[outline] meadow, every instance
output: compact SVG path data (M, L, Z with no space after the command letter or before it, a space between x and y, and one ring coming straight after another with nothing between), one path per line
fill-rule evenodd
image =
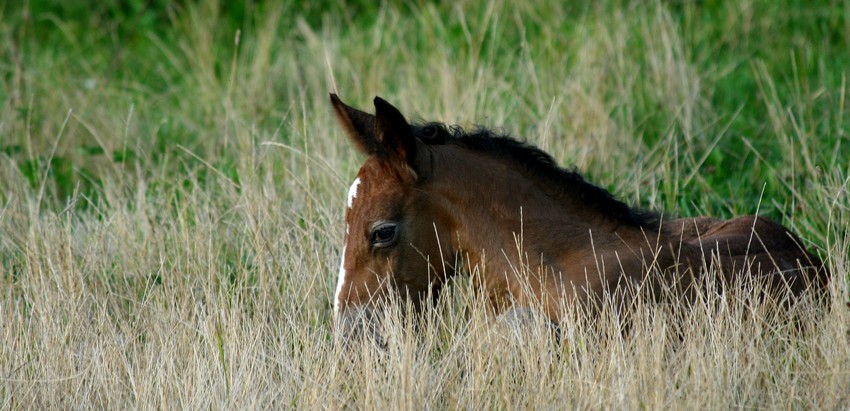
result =
M850 2L789 0L452 2L328 0L313 2L30 1L0 3L0 409L249 409L253 408L502 409L845 409L850 407L850 195L850 108L846 107L850 64ZM508 333L489 322L471 285L459 278L427 316L405 317L387 307L386 348L341 345L334 339L332 301L343 238L344 197L363 159L350 146L332 115L327 93L336 92L351 105L371 110L372 97L380 94L412 119L497 128L534 144L631 204L676 216L761 214L786 224L825 261L834 276L824 303L803 299L790 315L744 290L709 296L683 311L663 304L642 304L625 334L611 309L563 324L559 342L541 324Z

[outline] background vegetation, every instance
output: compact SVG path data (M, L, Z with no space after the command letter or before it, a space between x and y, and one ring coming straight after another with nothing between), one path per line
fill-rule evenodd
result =
M850 68L850 2L836 0L650 1L429 2L417 1L216 2L27 0L0 5L0 408L82 408L427 407L731 408L738 407L842 408L850 406L850 315L847 308L850 153L847 73ZM631 203L680 215L761 213L785 223L826 260L835 277L827 307L802 305L800 324L790 326L744 295L716 296L678 319L664 306L644 306L631 335L623 336L611 314L566 325L562 342L553 344L539 329L507 337L478 314L472 293L461 283L449 291L437 316L388 322L389 350L344 350L332 341L331 299L341 244L344 194L362 159L353 153L331 116L327 95L332 90L354 105L371 110L371 97L380 94L413 118L501 128L540 146Z

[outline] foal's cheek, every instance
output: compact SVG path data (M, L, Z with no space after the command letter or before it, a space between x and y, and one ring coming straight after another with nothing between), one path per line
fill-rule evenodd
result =
M434 278L437 273L433 272L442 268L439 248L430 243L420 245L419 247L409 246L403 261L403 274L408 286L417 292L425 292L435 282Z
M399 267L397 263L400 260L392 253L384 253L384 255L379 255L374 258L372 272L374 273L376 282L379 284L381 289L384 290L399 281Z

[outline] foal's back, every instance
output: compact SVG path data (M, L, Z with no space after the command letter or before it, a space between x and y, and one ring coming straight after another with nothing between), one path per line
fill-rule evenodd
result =
M828 273L821 260L806 250L798 236L774 221L758 216L745 216L726 220L721 220L707 217L687 218L672 221L665 224L672 236L672 240L681 240L682 247L702 261L690 261L692 265L696 264L721 265L717 267L726 280L731 280L736 273L761 273L766 285L776 290L787 289L796 295L808 288L820 289L825 287L828 280Z

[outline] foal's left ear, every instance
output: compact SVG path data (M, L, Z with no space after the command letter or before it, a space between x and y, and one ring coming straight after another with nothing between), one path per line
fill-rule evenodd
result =
M415 178L415 162L417 147L417 142L410 126L398 109L379 97L375 97L374 102L376 112L375 117L375 132L376 140L380 148L377 152L391 162L408 167Z
M375 140L375 116L361 111L347 105L335 94L331 93L330 97L337 119L345 132L349 139L361 153L368 155L374 155L378 150L378 146Z

